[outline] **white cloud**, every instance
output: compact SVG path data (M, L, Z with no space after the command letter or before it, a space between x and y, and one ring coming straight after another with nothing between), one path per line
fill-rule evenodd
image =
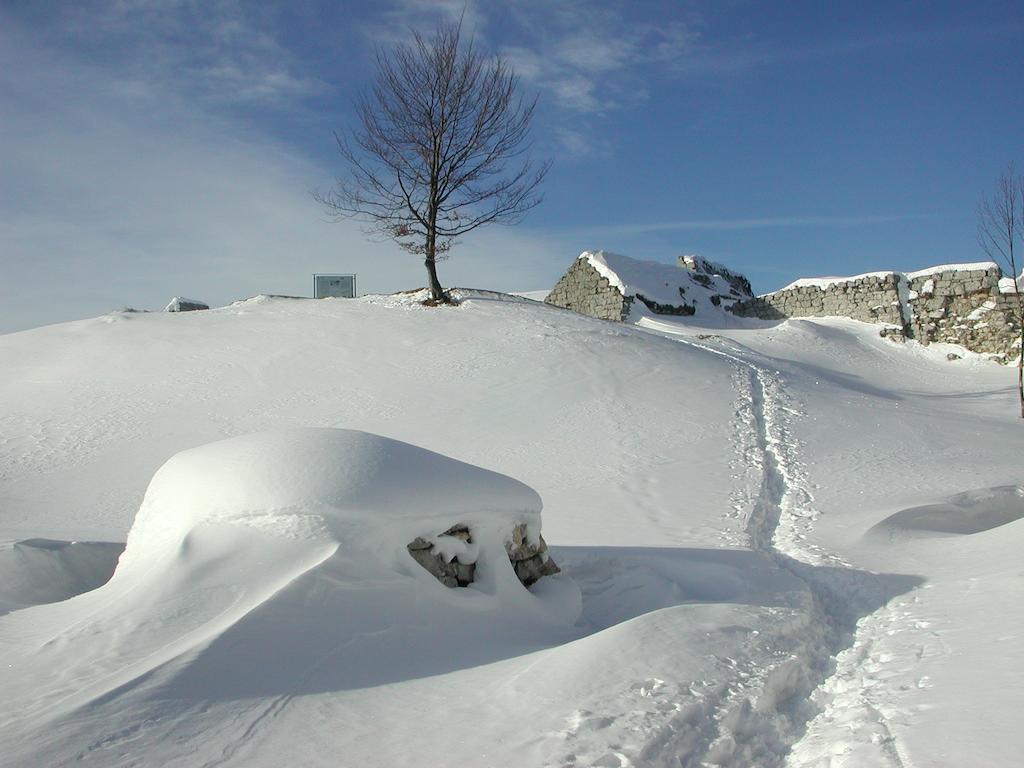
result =
M606 157L612 152L608 141L599 135L589 131L566 126L561 126L555 129L555 134L563 149L571 155L578 158L595 157Z
M507 46L500 49L499 54L513 69L518 76L525 80L537 80L543 72L543 63L539 55L531 49L517 46Z
M558 102L561 106L588 112L593 111L598 111L602 106L595 95L596 84L590 79L580 75L571 75L564 78L551 81L548 85L553 92Z
M553 4L529 0L520 0L511 4L511 11L529 42L504 48L500 51L525 79L552 94L558 107L574 112L599 113L635 104L647 97L643 84L646 67L675 68L693 56L699 45L699 37L690 22L676 18L659 23L639 22L632 18L633 8L629 4L615 5L574 0Z
M470 0L390 0L377 19L363 23L363 30L376 44L387 46L407 42L410 30L428 34L441 22L462 23L463 31L470 36L482 38L485 33L486 17L477 3Z
M240 103L257 101L264 106L276 102L283 104L327 90L326 84L314 73L305 71L304 63L276 40L274 18L267 6L230 0L100 0L54 7L45 20L51 41L63 49L83 53L95 60L109 57L108 78L149 82L150 87L204 100L211 103Z
M591 229L590 231L597 234L636 234L669 231L685 231L702 230L715 231L822 226L827 227L869 225L933 217L939 214L895 214L889 215L833 216L801 216L685 220L613 225Z

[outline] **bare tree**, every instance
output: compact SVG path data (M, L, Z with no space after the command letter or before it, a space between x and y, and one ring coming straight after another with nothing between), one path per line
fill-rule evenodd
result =
M371 233L392 238L406 251L423 255L432 301L449 302L437 278L436 263L448 253L456 238L489 223L515 223L541 201L536 189L550 168L550 161L535 165L524 157L531 146L528 134L537 99L525 102L518 96L518 78L501 58L487 58L470 42L461 41L461 24L442 24L430 39L414 32L412 43L377 53L378 75L372 88L357 100L358 127L347 136L334 135L349 172L328 194L314 193L333 219L354 217L366 223Z
M992 197L984 196L978 206L978 238L980 246L991 260L1002 262L1009 270L1013 280L1013 291L1016 302L1017 318L1020 328L1020 355L1018 361L1018 392L1022 418L1024 418L1024 298L1022 294L1021 275L1016 246L1024 240L1024 176L1017 175L1012 162L1005 173L997 180Z

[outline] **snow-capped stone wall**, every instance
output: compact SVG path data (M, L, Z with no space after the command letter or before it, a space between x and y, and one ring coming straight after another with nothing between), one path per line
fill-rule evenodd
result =
M893 324L902 327L904 323L900 300L900 275L894 272L869 274L846 278L831 278L819 280L799 280L778 291L737 303L731 310L735 315L765 319L782 319L790 317L841 316L868 322Z
M956 343L977 352L1001 355L1008 359L1017 357L1020 333L1019 310L1016 297L1011 290L1000 291L1001 270L993 264L981 269L969 270L942 270L941 268L914 273L909 276L909 302L912 313L910 336L926 344L935 341Z
M843 317L882 325L881 335L898 340L915 339L922 343L943 342L957 344L975 352L997 356L1004 361L1015 360L1020 352L1020 310L1011 279L1004 278L998 265L991 262L938 266L910 273L892 271L868 273L849 277L804 278L768 295L752 296L746 277L697 256L680 256L675 266L635 259L601 251L586 251L578 257L544 300L548 303L608 321L635 321L645 314L705 317L726 310L737 316L770 320L804 317Z
M568 309L600 319L622 322L628 314L633 298L624 296L620 288L612 284L608 277L601 274L589 259L578 258L556 284L545 300L546 303Z
M736 302L751 297L749 282L743 276L728 270L721 265L696 256L680 256L676 265L634 259L605 251L584 251L574 262L545 299L547 303L605 320L624 321L633 313L633 319L645 314L684 316L714 314Z
M933 267L907 274L896 272L873 273L845 278L819 278L799 280L777 291L734 304L730 309L736 315L770 320L797 317L837 316L886 325L881 334L896 339L913 338L924 344L935 342L955 343L975 352L997 355L1005 360L1015 359L1019 353L1020 315L1011 280L1003 279L999 266L990 262Z

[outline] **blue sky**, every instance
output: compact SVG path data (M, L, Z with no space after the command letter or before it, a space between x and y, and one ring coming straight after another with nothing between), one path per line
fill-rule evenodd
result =
M256 293L307 294L315 271L357 272L361 291L390 291L424 284L421 263L389 243L366 240L356 223L327 224L309 191L327 188L341 168L330 133L350 121L352 97L373 77L373 52L461 14L480 46L511 61L527 93L539 93L535 153L555 158L542 205L517 227L491 227L465 239L440 268L442 283L521 291L550 287L581 249L605 248L640 258L671 261L680 253L700 253L747 273L757 291L769 291L799 276L843 274L983 259L975 241L975 204L1011 160L1022 166L1021 52L1024 48L1024 11L1018 2L615 2L516 0L249 3L119 0L59 4L2 0L0 21L0 333L129 307L158 308L175 294L220 304Z

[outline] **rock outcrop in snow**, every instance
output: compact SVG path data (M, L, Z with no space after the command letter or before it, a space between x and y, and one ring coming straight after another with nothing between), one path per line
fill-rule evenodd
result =
M465 586L475 581L478 560L487 559L492 582L495 572L504 570L528 586L542 576L559 572L546 555L546 545L540 535L540 499L533 490L513 479L405 443L362 432L340 429L293 429L235 437L178 453L155 474L131 531L118 573L178 551L182 542L201 528L217 525L243 526L276 536L334 545L350 560L367 559L402 570L404 550L447 586Z
M475 580L476 563L462 554L471 550L473 542L473 532L467 525L458 524L436 537L418 537L406 546L411 556L444 585L450 587L467 587ZM559 573L560 569L548 555L546 542L540 534L532 543L525 522L513 526L512 535L505 543L505 548L516 575L524 586L529 587L543 577Z

